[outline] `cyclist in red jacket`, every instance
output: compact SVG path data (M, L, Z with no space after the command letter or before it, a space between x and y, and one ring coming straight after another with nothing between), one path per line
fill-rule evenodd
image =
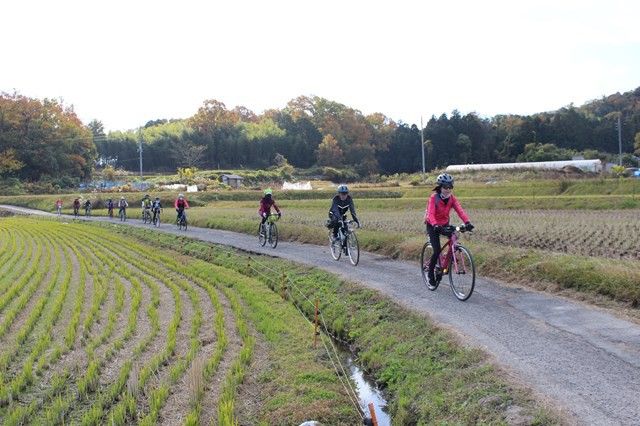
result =
M433 249L433 253L429 264L428 279L432 286L435 282L434 269L441 251L441 246L439 236L443 226L449 225L449 218L450 210L453 208L464 223L467 231L471 231L474 227L470 222L467 216L456 198L452 193L454 185L454 179L448 174L444 173L437 176L437 185L433 190L435 193L431 195L425 212L424 223Z
M277 213L280 218L281 212L272 195L272 189L268 188L264 190L264 196L260 200L260 204L259 213L262 219L262 225L266 222L267 218L271 213L271 207L273 207Z
M184 213L184 209L189 209L189 205L183 194L179 194L178 198L175 200L174 205L175 210L176 208L177 216L177 222L181 218Z

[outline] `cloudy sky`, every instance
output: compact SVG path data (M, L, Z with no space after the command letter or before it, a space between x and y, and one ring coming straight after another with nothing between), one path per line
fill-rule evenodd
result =
M257 113L272 108L284 108L289 100L302 95L317 95L368 113L381 112L395 120L412 124L456 109L464 114L474 111L483 116L511 113L526 114L556 109L574 102L576 106L612 93L631 91L640 85L640 2L622 1L562 0L526 2L494 0L427 1L293 0L197 1L97 0L22 0L2 3L0 91L38 98L62 98L85 123L98 118L108 130L128 130L158 118L190 118L207 98L222 101L230 109L241 104Z

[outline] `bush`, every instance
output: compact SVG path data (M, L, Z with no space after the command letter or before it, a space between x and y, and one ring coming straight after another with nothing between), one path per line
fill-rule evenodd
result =
M323 167L323 177L335 183L349 183L357 181L359 177L358 173L352 169L338 169L331 167Z

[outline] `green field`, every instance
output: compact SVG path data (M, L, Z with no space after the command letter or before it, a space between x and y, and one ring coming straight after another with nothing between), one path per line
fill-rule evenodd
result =
M321 333L319 347L313 349L313 327L300 314L313 318L314 307L305 301L315 296L323 301L323 316L333 334L358 344L364 366L387 387L393 424L473 423L502 424L506 408L520 406L541 425L558 422L525 391L512 386L496 372L481 351L461 349L449 336L422 317L408 312L379 294L320 271L269 258L256 258L248 268L245 254L185 238L176 242L175 236L110 224L92 225L23 218L0 218L0 256L3 260L0 303L0 423L8 425L27 424L270 424L296 425L311 418L326 424L361 424L361 414L354 405L330 362L327 337ZM283 301L278 273L283 269L294 288Z

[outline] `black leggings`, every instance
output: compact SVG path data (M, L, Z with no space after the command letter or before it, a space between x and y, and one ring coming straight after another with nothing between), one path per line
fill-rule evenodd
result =
M429 275L433 274L435 266L438 260L438 258L442 250L440 241L440 237L431 224L426 224L426 230L428 235L433 249L433 253L429 265Z

